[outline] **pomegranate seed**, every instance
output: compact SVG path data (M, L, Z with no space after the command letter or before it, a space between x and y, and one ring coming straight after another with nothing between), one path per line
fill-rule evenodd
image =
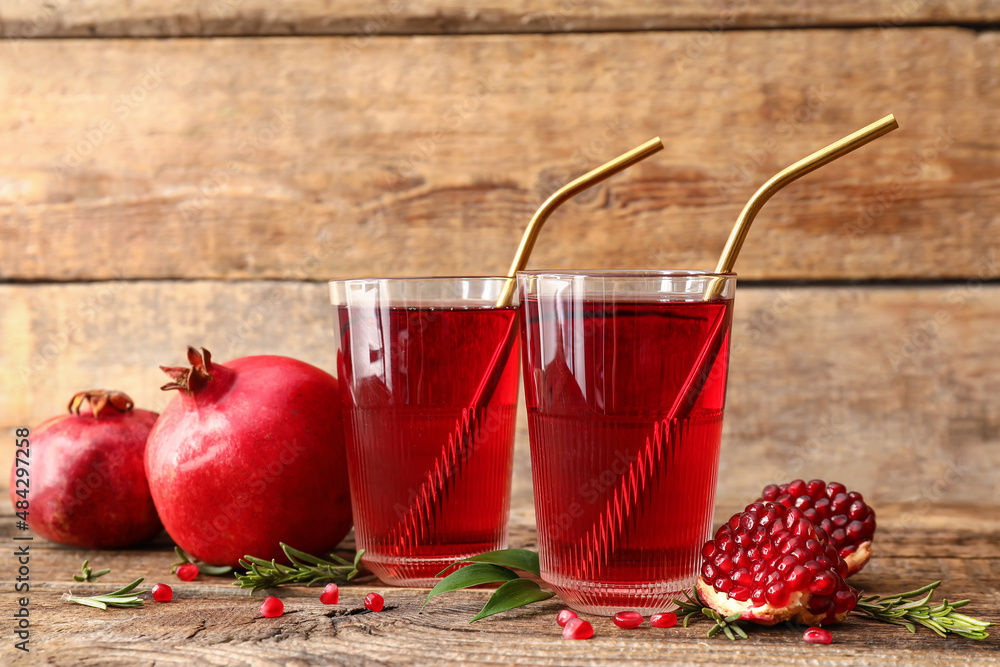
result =
M804 632L803 638L807 643L826 644L830 644L832 641L832 634L828 631L819 627L811 627Z
M667 628L675 626L677 622L677 617L675 613L671 612L667 612L665 613L661 613L655 614L650 617L650 625L654 627L663 628Z
M328 583L325 587L320 596L320 601L324 604L331 605L338 604L339 598L339 587L334 583Z
M564 627L562 633L563 638L568 639L588 639L592 637L594 633L592 625L587 621L577 617L569 620Z
M875 529L875 515L860 493L847 491L844 485L836 483L827 484L821 480L815 480L805 483L800 480L795 480L787 484L766 486L759 502L774 502L791 509L800 510L806 518L815 525L816 540L834 545L843 559L856 552L859 545L872 539ZM862 556L851 558L848 567L848 574L853 574L863 567L867 559ZM796 525L791 532L796 535L803 535L804 528ZM790 553L796 547L784 547L782 553ZM731 539L738 543L735 534ZM772 538L777 535L772 531Z
M372 612L379 612L383 610L384 604L384 597L377 593L373 592L367 595L364 600L364 606Z
M615 614L613 621L616 626L623 629L632 629L641 625L643 618L641 614L635 611L622 611Z
M574 618L578 617L576 613L569 609L563 609L558 613L556 618L557 624L561 627L565 627L568 621Z
M284 606L281 600L273 596L267 596L260 605L259 609L261 616L268 618L278 617L282 615L284 610Z
M151 592L153 599L158 602L168 602L172 600L172 590L169 585L158 583L152 587Z
M191 581L199 575L200 571L198 565L191 563L186 563L178 567L176 571L176 576L183 581Z

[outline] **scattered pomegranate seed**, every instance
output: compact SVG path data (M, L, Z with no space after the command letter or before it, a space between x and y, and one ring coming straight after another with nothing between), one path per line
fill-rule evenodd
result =
M613 621L616 626L623 629L632 629L637 627L642 624L643 618L639 612L633 611L622 611L615 614Z
M384 597L377 593L373 592L365 596L364 606L372 612L381 612L384 606Z
M178 567L176 571L176 576L183 581L191 581L199 575L200 571L198 565L191 563L186 563Z
M578 617L576 613L569 609L563 609L558 613L556 618L557 624L561 627L565 627L568 621L574 618Z
M592 625L587 621L576 617L569 620L564 627L562 633L563 638L568 639L588 639L593 637L594 631Z
M281 600L273 596L267 596L260 605L259 610L262 616L269 618L277 617L283 615L284 606Z
M339 600L339 587L334 583L328 583L325 587L320 596L320 601L324 604L330 605L337 604Z
M830 644L832 641L832 634L828 631L819 627L811 627L804 632L803 638L807 643L826 644Z
M152 587L151 592L153 599L158 602L168 602L172 600L172 590L169 585L158 583Z
M677 617L675 613L671 612L664 613L658 613L651 616L650 621L652 627L667 628L675 626L677 622Z

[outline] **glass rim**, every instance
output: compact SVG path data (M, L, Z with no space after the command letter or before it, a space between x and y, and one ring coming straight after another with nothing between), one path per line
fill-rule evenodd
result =
M577 277L590 278L709 278L732 279L737 278L737 272L729 272L721 273L705 270L645 270L641 269L633 270L602 270L525 270L517 272L516 277L542 277L573 278Z
M512 280L512 277L502 276L422 276L383 277L361 278L351 278L333 279L328 281L329 285L356 283L381 283L388 282L392 283L415 282L444 282L467 281L501 281Z

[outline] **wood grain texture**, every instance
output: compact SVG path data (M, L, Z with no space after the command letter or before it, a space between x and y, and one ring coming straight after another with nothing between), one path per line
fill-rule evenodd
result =
M83 551L37 540L31 543L31 656L17 656L8 643L1 648L5 664L114 665L228 664L248 665L495 664L613 664L630 661L678 664L813 665L880 665L890 663L909 665L997 664L1000 644L995 636L981 642L959 639L943 640L923 629L914 634L855 615L834 629L835 643L821 647L803 643L800 628L751 629L749 641L731 643L722 637L707 640L705 622L687 628L619 630L606 618L591 617L596 636L589 641L563 642L553 616L562 605L554 599L472 624L467 622L483 604L490 591L463 591L440 596L419 613L426 590L385 587L366 578L341 587L339 606L321 605L316 588L288 587L274 590L286 603L283 617L265 620L256 613L263 591L253 598L231 586L228 578L201 577L192 583L177 582L168 572L173 556L165 536L146 548L126 551ZM880 525L873 562L851 582L869 593L886 594L912 589L939 578L945 580L940 593L951 599L972 598L968 613L995 623L1000 621L1000 562L993 547L1000 541L1000 512L995 508L951 506L921 515L916 523L905 523L906 505L878 507ZM143 575L147 582L169 581L175 592L171 604L148 602L141 608L102 612L59 601L71 584L70 576L84 558L113 572L102 579L107 584L71 585L75 593L104 591ZM511 546L535 546L534 523L531 513L518 507L512 515ZM914 539L924 538L925 551L915 555L900 546L890 529L904 524ZM945 527L949 524L974 528L980 546L971 545L956 553L950 547L961 534ZM375 615L362 609L362 598L373 589L385 595L387 610ZM14 529L9 501L2 499L0 532L6 540ZM0 598L4 610L16 608L15 594L4 586Z
M987 24L1000 20L1000 7L988 0L969 2L939 0L866 2L855 0L830 5L823 3L751 2L736 0L683 0L667 3L648 0L585 2L578 0L556 0L501 2L494 0L438 0L434 2L391 0L369 3L356 0L292 0L277 4L263 0L198 0L190 3L173 0L85 0L74 2L34 0L10 0L3 5L0 36L15 39L42 37L162 37L240 35L348 35L360 38L382 34L440 34L609 31L693 29L709 33L731 28L877 25L885 29L916 24Z
M740 288L737 299L718 499L721 505L752 501L764 484L798 477L836 479L876 500L906 500L923 506L938 501L1000 504L1000 411L995 397L1000 394L1000 358L996 354L1000 286L973 281L953 286L910 288ZM217 360L262 353L290 355L329 370L335 369L331 315L325 284L286 282L239 282L190 281L56 285L0 285L0 367L7 369L0 382L4 438L0 469L8 469L13 448L12 427L32 426L61 411L74 391L99 387L124 390L142 407L160 411L171 396L157 389L166 381L158 366L183 364L185 345L206 346ZM515 498L530 504L530 479L524 411L520 408Z
M787 188L760 213L737 268L744 279L903 279L977 276L983 257L1000 247L1000 35L951 28L897 30L739 31L716 36L696 49L698 32L442 37L386 37L358 43L350 38L143 40L41 40L16 42L16 66L0 69L0 140L6 148L0 160L0 279L22 281L164 278L287 278L320 280L341 276L479 274L505 272L531 212L560 184L658 134L667 150L565 205L549 222L530 261L532 267L683 268L714 266L737 213L756 187L783 166L889 112L895 112L903 129Z

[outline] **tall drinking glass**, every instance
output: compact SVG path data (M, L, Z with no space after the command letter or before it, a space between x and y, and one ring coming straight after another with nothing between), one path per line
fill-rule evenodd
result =
M516 306L495 307L506 278L469 277L344 280L331 282L331 299L335 308L339 383L344 405L349 472L357 547L365 550L364 563L385 583L404 586L433 586L436 574L456 559L506 547L519 364Z
M690 271L665 272L518 272L525 388L542 577L573 609L607 616L627 608L650 613L669 609L670 599L695 582L702 548L711 531L726 386L735 275Z

